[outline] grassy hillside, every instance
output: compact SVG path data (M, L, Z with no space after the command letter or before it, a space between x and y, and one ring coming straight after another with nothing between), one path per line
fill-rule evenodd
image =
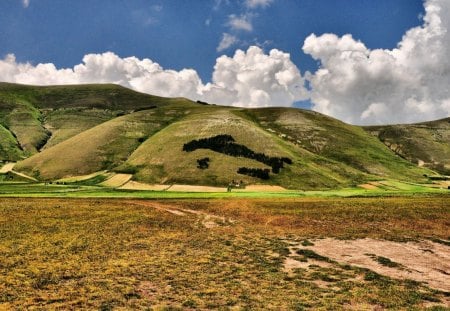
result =
M425 171L398 156L387 148L376 138L369 135L360 127L347 124L333 118L312 111L289 108L266 108L245 110L241 112L259 124L263 128L281 138L285 141L306 149L311 152L347 165L365 173L379 176L406 180L415 179Z
M43 148L44 149L48 148L66 140L95 126L112 119L121 114L121 112L105 109L91 108L64 108L60 109L49 109L43 111L45 126L51 134L51 136Z
M0 125L0 159L8 161L16 161L22 159L23 153L16 139L10 131L4 127L5 126Z
M1 94L17 101L25 101L33 105L39 109L51 108L55 109L80 107L105 109L114 110L132 110L166 103L168 99L160 97L153 96L137 92L117 85L109 84L71 85L57 86L33 86L5 83L0 83L0 94Z
M0 125L8 129L17 139L20 145L19 149L23 149L26 155L36 153L45 142L49 134L43 126L42 121L42 116L39 110L28 102L23 100L13 98L4 94L0 94Z
M200 113L192 114L160 131L141 145L121 168L125 168L135 174L135 179L140 181L154 183L179 183L213 185L226 185L232 180L242 180L246 183L267 183L297 189L328 188L344 185L349 185L356 180L361 180L365 178L363 173L343 164L321 157L287 142L257 126L253 122L234 113L228 108L205 109ZM240 157L234 157L205 149L201 149L191 152L182 151L182 145L194 139L210 137L222 134L229 134L239 143L257 152L262 152L270 156L287 157L293 160L293 165L286 165L279 174L271 174L270 180L266 181L236 173L239 167L268 168L270 167L254 160ZM204 170L198 169L196 160L205 157L211 158L209 169Z
M150 136L180 116L185 114L186 110L174 105L164 109L158 108L136 112L115 118L91 128L43 151L19 163L16 169L41 179L48 180L61 178L70 176L87 174L101 170L113 168L123 163L136 148Z
M23 157L29 157L16 165L16 170L42 180L51 180L89 174L104 170L132 175L133 180L146 183L189 184L212 186L225 186L232 180L243 181L247 184L265 184L276 185L291 189L311 190L355 186L366 181L382 179L395 179L410 182L425 182L423 175L435 174L428 169L418 167L415 158L447 167L449 155L448 120L413 126L415 132L410 132L420 140L426 140L427 157L414 151L420 149L414 145L408 147L411 156L393 151L380 141L388 142L386 131L349 125L337 120L315 112L291 108L245 109L202 104L179 98L164 98L143 94L116 85L84 85L39 87L0 83L0 160L19 160ZM225 134L232 136L236 144L255 153L263 153L268 157L284 157L292 160L292 164L285 164L279 173L271 171L269 181L237 173L240 168L273 170L273 166L256 159L214 151L210 149L197 149L191 152L183 151L183 145L191 141ZM209 166L202 168L197 167L197 160L209 158ZM438 166L428 165L432 169ZM370 134L376 133L379 137Z
M7 127L16 138L21 146L12 153L21 153L20 148L22 148L27 156L33 155L42 149L52 146L99 124L118 116L142 109L166 105L177 101L177 99L167 99L140 93L115 85L84 85L62 86L32 86L4 83L0 83L0 125ZM2 156L1 160L6 160L13 157Z
M379 126L366 127L365 130L378 138L395 153L413 163L433 169L443 174L450 175L450 118L440 120L416 124Z

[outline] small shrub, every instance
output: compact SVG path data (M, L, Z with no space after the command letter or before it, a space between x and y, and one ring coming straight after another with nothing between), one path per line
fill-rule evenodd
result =
M209 168L209 161L210 161L209 157L204 157L206 158L198 159L197 160L197 168L201 169L205 169Z
M270 176L269 175L270 170L268 169L252 168L240 167L237 172L239 174L241 174L259 178L265 180L269 179Z
M311 250L307 249L298 249L296 253L303 256L307 258L314 259L316 260L329 262L330 260L329 258L322 256L318 254Z
M303 240L301 243L301 245L306 247L309 246L314 246L314 243L313 243L308 240Z
M376 259L376 261L382 265L389 267L400 267L401 265L395 262L394 262L388 258L380 256L379 255Z

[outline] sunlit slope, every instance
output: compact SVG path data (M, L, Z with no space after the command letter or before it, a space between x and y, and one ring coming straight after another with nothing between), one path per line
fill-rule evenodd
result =
M11 133L16 138L20 145L20 149L23 149L25 155L30 155L36 153L45 143L49 135L42 123L42 116L41 112L28 102L24 100L18 100L4 94L0 93L0 123L4 128L8 129Z
M10 131L1 125L0 126L0 159L8 161L16 161L22 159L23 153L17 141Z
M377 126L365 127L366 131L379 138L387 147L400 156L416 164L425 166L444 174L450 175L450 118L440 120L415 124L399 125Z
M242 111L244 115L258 123L263 128L279 136L286 142L290 142L311 152L331 160L337 161L365 173L379 176L385 178L394 178L404 180L418 181L425 180L423 174L431 173L427 170L422 169L398 156L376 138L366 132L360 127L347 124L335 119L313 111L289 108L265 108Z
M66 140L95 126L117 117L120 113L116 111L112 111L107 109L89 108L65 108L63 109L45 110L45 126L51 134L50 138L42 149L46 149Z
M180 183L206 185L225 185L234 180L242 180L247 183L262 183L278 185L288 188L306 189L317 188L325 188L352 184L352 180L361 179L363 174L350 167L328 160L283 140L258 126L253 122L234 113L236 109L220 108L190 115L158 132L139 147L119 170L133 173L135 180L151 183ZM287 157L293 160L293 164L285 166L279 174L271 174L270 180L262 180L237 173L238 167L271 168L266 165L251 159L231 156L205 149L199 149L192 152L187 152L182 150L184 144L194 139L205 138L224 134L231 135L236 142L253 150L270 156ZM210 166L206 169L197 169L197 160L205 157L210 158Z
M120 86L108 84L90 85L46 86L33 86L5 83L0 83L0 124L11 132L18 142L18 149L12 153L22 153L26 156L30 156L40 151L56 144L97 125L118 116L137 110L162 106L178 100L168 99L136 92ZM17 157L0 154L0 160L18 159Z
M41 179L46 180L78 175L88 174L96 171L113 168L123 163L136 148L150 136L174 120L185 114L187 110L174 104L173 108L168 107L164 109L158 108L140 111L115 118L87 130L45 150L19 163L16 169Z
M62 86L34 86L6 83L0 82L0 95L14 101L26 101L38 109L85 108L93 108L124 111L147 107L167 102L166 98L140 93L117 85L109 84L66 85Z

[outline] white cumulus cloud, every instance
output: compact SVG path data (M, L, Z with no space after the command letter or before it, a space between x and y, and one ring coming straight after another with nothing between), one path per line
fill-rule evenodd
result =
M306 75L312 86L311 96L313 109L355 124L369 124L415 122L446 117L450 115L450 56L450 0L427 0L424 4L426 13L423 26L413 28L406 32L396 48L392 50L380 49L368 49L363 43L356 40L350 35L339 37L333 34L311 35L304 40L303 51L322 63L319 70L313 74Z
M204 85L195 69L184 69L179 71L164 69L157 63L149 59L139 59L135 57L122 58L111 52L85 55L82 63L77 65L72 68L58 69L52 63L34 65L27 63L18 63L12 54L6 56L0 63L0 81L39 85L55 85L89 83L116 83L146 93L168 97L186 97L194 100L199 99L206 100L212 103L247 107L276 105L281 106L289 106L295 101L305 98L304 80L296 66L291 62L289 54L274 49L267 55L259 48L254 46L249 48L246 52L238 50L233 57L222 56L217 59L213 74L213 82Z
M30 0L22 0L22 4L24 8L28 8L30 4Z
M271 106L291 106L293 102L307 98L307 93L304 87L304 81L299 70L290 59L290 55L275 49L271 50L269 54L264 54L263 50L255 46L251 46L247 51L237 50L233 57L222 56L217 59L214 69L212 83L205 86L203 95L206 100L220 104L250 107Z
M5 60L0 60L0 80L2 81L38 85L48 85L90 83L113 83L122 85L140 91L156 95L173 97L180 96L195 98L198 88L201 84L201 80L195 70L189 69L184 69L180 71L168 70L163 69L160 65L148 59L139 59L135 57L122 58L111 52L107 52L102 54L89 54L84 56L83 63L77 65L72 68L64 69L57 69L52 63L44 64L39 64L35 66L28 63L17 63L13 54L6 56Z

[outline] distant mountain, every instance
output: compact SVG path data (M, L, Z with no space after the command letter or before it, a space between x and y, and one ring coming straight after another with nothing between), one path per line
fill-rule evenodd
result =
M446 172L450 164L449 147L449 119L413 125L366 127L353 126L313 111L290 108L267 108L249 109L211 105L203 102L195 102L182 98L164 98L143 94L115 85L83 85L39 87L0 83L0 161L20 161L14 169L40 180L54 180L66 177L88 174L103 170L131 174L134 181L159 184L187 184L224 186L233 180L254 183L276 185L293 189L322 189L349 186L372 180L389 178L417 182L426 181L425 175L435 174L431 169ZM193 142L202 148L184 152L183 145ZM263 179L259 172L268 173L268 179ZM220 140L221 135L226 135L232 139Z

